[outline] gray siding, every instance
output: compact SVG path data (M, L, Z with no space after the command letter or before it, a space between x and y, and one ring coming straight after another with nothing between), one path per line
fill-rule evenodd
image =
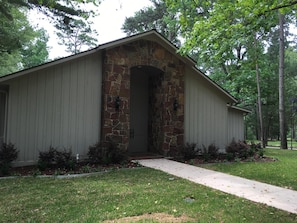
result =
M61 148L71 148L74 154L86 155L89 145L96 143L100 138L101 104L101 93L102 71L101 56L97 54L74 60L13 79L3 83L9 85L8 113L7 134L6 141L14 143L20 152L18 162L35 162L38 158L39 151L48 150L50 146Z
M223 96L220 92L201 77L192 69L187 69L185 77L185 143L197 143L198 147L206 146L206 147L213 143L223 151L227 143L228 133L227 129L228 111L226 104L228 99Z
M244 123L243 112L240 111L232 108L229 108L228 111L228 141L230 142L234 139L235 141L244 140Z

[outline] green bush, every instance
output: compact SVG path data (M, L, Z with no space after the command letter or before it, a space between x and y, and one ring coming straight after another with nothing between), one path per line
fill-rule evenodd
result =
M12 143L7 143L9 144L3 143L0 149L0 171L2 175L7 175L11 166L11 162L17 159L18 155L18 151L14 146Z
M188 161L188 160L196 158L198 154L197 154L198 152L196 148L196 144L194 143L186 143L181 149L181 156L182 156L184 160Z
M96 143L96 144L89 147L89 150L87 155L90 163L109 164L119 164L127 160L128 158L125 151L117 147L113 142L107 141L106 142L102 142Z
M44 170L48 168L58 168L73 169L75 166L75 160L70 149L68 150L64 149L63 151L60 151L52 147L50 147L48 151L42 152L40 150L39 154L38 167L40 170Z
M255 144L253 143L250 145L243 141L239 141L237 142L233 139L231 143L226 147L226 153L227 153L229 158L233 157L233 159L246 159L248 158L257 156L262 157L264 153L263 149L262 149L260 144Z

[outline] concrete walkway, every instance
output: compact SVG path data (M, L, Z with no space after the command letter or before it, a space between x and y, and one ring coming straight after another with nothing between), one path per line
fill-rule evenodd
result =
M187 179L193 182L200 184L231 194L256 202L263 203L270 206L296 214L297 214L297 191L287 189L247 179L222 173L201 168L189 165L166 159L148 159L144 160L137 160L137 162L146 167L154 168L181 178Z

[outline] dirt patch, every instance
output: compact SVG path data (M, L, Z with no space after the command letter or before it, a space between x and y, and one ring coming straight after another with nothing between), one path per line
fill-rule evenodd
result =
M135 216L120 218L121 219L109 220L103 222L106 223L123 223L138 222L149 221L167 223L175 223L190 222L194 222L194 219L188 217L184 215L177 217L164 213L153 213L151 214L144 214L139 216Z

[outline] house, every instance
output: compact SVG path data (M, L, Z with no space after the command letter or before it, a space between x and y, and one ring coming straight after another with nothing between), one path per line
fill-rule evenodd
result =
M71 148L74 154L78 154L82 157L86 156L89 146L101 141L111 140L120 148L132 153L154 152L163 154L168 152L177 152L180 146L188 142L207 146L213 143L223 150L232 139L243 140L244 136L244 124L243 117L247 110L233 106L238 101L196 68L195 63L192 59L177 54L177 48L156 31L152 30L101 45L94 49L78 54L4 76L0 78L0 137L2 141L13 143L20 150L17 165L26 165L34 163L38 160L39 151L48 150L50 146L57 148Z

